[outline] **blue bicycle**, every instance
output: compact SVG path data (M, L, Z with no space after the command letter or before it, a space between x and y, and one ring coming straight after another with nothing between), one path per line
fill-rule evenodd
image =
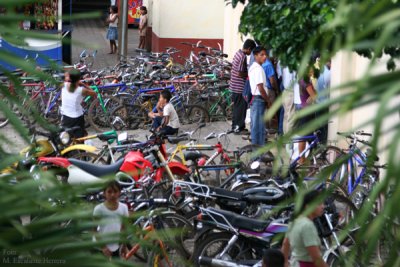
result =
M385 167L385 165L378 165L379 158L375 156L374 159L370 148L368 148L364 153L358 146L358 144L362 144L368 147L372 145L367 141L360 138L365 137L370 137L373 135L362 131L358 131L353 133L343 133L339 132L337 134L345 137L350 140L349 147L348 149L342 152L346 152L337 159L337 163L339 166L335 167L330 176L330 182L340 185L344 190L348 196L350 196L356 207L360 207L368 197L373 187L379 180L380 169Z

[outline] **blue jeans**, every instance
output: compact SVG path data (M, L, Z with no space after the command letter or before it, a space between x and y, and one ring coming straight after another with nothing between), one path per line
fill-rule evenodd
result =
M251 106L250 114L251 118L251 138L252 144L263 145L265 144L265 130L264 113L266 108L266 104L265 102L261 97L255 96L253 99Z

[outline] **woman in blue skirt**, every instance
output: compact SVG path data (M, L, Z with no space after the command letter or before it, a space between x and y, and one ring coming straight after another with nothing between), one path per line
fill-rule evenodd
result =
M118 40L118 7L116 6L111 6L110 8L110 12L109 19L108 17L107 21L109 24L109 26L106 37L110 42L110 50L109 54L113 54L117 52L117 49L116 40Z

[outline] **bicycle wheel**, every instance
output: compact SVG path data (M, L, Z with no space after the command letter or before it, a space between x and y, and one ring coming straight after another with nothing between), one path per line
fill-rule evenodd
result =
M163 233L167 239L168 242L173 242L179 245L179 247L183 248L184 255L183 256L188 259L192 256L194 248L194 244L195 230L192 223L184 217L178 214L169 212L171 213L163 213L157 216L158 218L157 222L163 224L157 226L166 231Z
M211 121L223 121L227 120L227 116L226 113L225 108L221 103L217 103L212 105L212 110L211 108L209 116Z
M116 130L132 130L142 128L144 123L147 119L147 115L141 107L137 105L121 105L114 110L110 117L112 126L113 125Z
M336 222L334 222L334 226L336 226L340 228L343 228L354 218L357 211L358 210L352 201L347 197L336 193L332 193L327 199L328 203L332 203L334 207L339 216L338 217Z
M340 149L340 148L333 146L327 146L321 150L316 157L317 161L317 164L321 164L320 166L322 167L326 165L331 165L340 157L344 154L343 150Z
M207 122L209 121L209 118L208 111L204 108L198 105L187 105L177 111L180 121L183 124L197 124Z
M101 128L109 128L110 126L110 116L112 113L116 108L116 107L120 105L120 100L115 97L112 96L104 101L105 111L103 109L98 98L92 101L92 102L89 107L88 112L88 121L93 128L98 132L102 131Z
M353 253L353 250L356 245L356 241L354 239L351 235L347 234L345 238L340 244L340 246L333 250L332 251L327 258L327 262L328 266L333 267L352 266L356 267L360 267L362 266L358 261L357 253Z

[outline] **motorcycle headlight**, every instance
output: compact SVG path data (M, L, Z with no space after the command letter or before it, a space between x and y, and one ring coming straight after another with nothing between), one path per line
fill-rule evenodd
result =
M62 132L59 137L62 144L64 145L68 145L71 139L69 133L67 132Z

